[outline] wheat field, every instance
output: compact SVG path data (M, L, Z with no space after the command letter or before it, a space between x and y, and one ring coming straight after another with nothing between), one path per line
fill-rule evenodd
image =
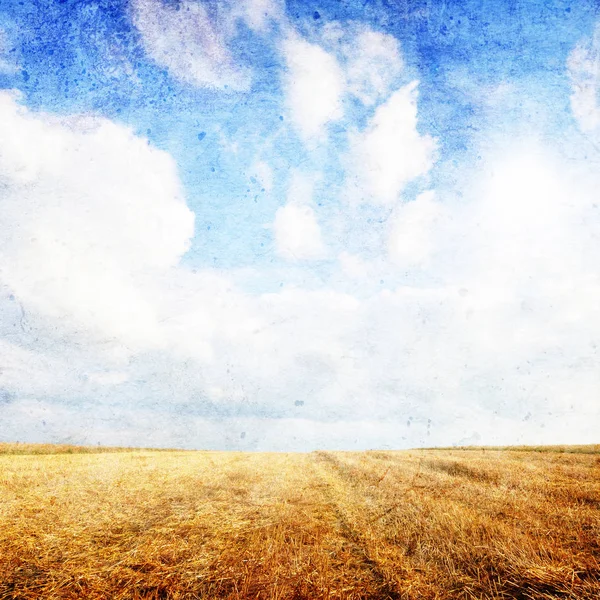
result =
M172 599L434 599L483 598L540 599L553 598L600 599L600 447L462 449L355 452L320 452L297 454L129 450L0 444L0 598Z

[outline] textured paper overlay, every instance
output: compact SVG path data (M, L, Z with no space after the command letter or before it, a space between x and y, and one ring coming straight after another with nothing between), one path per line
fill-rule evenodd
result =
M600 339L600 104L600 18L596 0L414 0L0 0L0 600L215 600L349 600L598 599L600 595L600 370L597 356Z

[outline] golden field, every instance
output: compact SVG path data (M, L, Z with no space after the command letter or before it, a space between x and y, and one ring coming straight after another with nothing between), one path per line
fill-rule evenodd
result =
M343 452L296 454L174 451L109 451L87 448L0 444L0 598L102 598L359 599L551 598L600 599L600 447L580 447Z

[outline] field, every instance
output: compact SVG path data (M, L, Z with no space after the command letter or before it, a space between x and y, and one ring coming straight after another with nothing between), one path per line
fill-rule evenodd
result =
M99 598L363 599L553 598L600 599L600 447L423 450L390 452L279 454L120 450L108 452L88 448L14 445L0 445L0 598Z

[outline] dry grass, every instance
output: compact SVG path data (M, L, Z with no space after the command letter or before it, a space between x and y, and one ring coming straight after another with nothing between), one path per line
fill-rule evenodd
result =
M149 451L158 452L173 451L170 449L161 449L118 447L94 446L81 446L66 444L44 444L12 443L0 442L0 455L6 454L15 455L37 455L60 454L92 454L122 452L140 452Z
M63 449L61 454L40 453L38 446L14 452L5 444L0 449L0 598L130 598L359 599L555 598L600 599L600 457L592 452L504 450L487 449L349 453L273 454L138 451L101 453Z

